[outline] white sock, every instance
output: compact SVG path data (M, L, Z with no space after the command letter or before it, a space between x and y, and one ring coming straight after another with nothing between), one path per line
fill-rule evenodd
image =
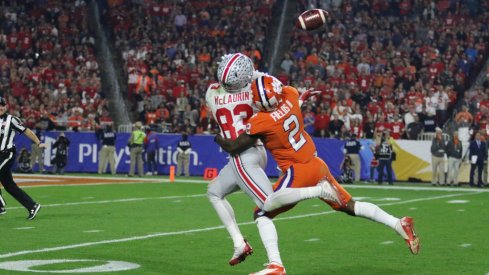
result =
M293 188L284 188L276 191L269 195L264 203L263 210L269 212L273 210L277 209L283 206L297 203L300 201L307 199L320 197L321 193L321 186L313 186L315 187Z
M233 244L235 248L240 246L244 241L244 239L240 231L236 221L234 211L230 204L225 198L221 199L213 196L214 197L210 197L210 201L218 215L221 221L227 230L233 241Z
M399 230L398 225L400 220L397 218L389 214L376 205L368 202L364 202L356 201L354 207L355 215L357 216L364 217L377 222L381 223L390 227L400 234L402 235ZM403 233L402 227L401 230Z
M0 195L0 207L5 207L6 205L6 204L1 194Z
M256 219L255 221L257 225L259 233L263 243L268 255L269 263L274 262L282 265L282 261L280 255L278 247L278 237L276 229L274 224L272 220L267 217L263 216Z

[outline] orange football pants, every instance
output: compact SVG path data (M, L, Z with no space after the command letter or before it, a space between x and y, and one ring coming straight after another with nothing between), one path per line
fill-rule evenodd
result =
M336 180L331 173L326 163L317 156L307 163L297 163L293 165L287 170L285 174L280 177L273 187L274 191L284 188L293 188L312 187L317 185L319 181L324 179L331 183L338 192L343 206L345 206L350 201L352 197ZM332 208L337 210L341 207L338 203L322 200L329 204Z

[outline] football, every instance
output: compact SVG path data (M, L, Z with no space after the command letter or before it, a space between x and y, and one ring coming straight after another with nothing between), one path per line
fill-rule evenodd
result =
M314 30L319 28L326 23L326 17L328 16L328 12L324 10L320 9L312 9L304 12L297 18L295 24L297 28L308 31Z

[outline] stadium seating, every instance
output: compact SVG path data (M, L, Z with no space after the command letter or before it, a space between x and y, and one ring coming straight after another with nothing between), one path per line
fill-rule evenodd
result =
M281 79L301 89L313 88L323 91L323 96L318 98L313 109L316 115L324 111L330 115L338 115L344 122L343 132L360 133L355 127L350 127L356 106L362 106L363 124L371 117L376 122L376 128L388 127L392 131L397 131L396 117L407 113L411 106L422 119L436 122L436 126L442 127L451 114L458 98L463 98L465 92L487 58L487 49L488 37L486 28L488 19L484 12L488 7L486 1L438 1L436 5L431 1L387 1L383 0L371 1L320 1L310 0L297 2L297 15L309 8L322 8L329 11L329 28L315 32L307 32L295 29L291 36L291 46L281 63ZM484 96L471 96L469 100L483 101ZM381 116L387 117L386 123L378 123ZM427 127L424 131L434 131L434 127ZM316 129L316 134L320 134L322 129Z
M217 130L215 123L209 121L209 115L202 103L208 85L214 81L216 59L228 52L242 52L252 57L258 69L262 64L262 55L266 31L274 1L223 1L213 0L211 1L166 1L162 3L155 1L109 1L109 20L114 30L116 48L120 50L125 64L125 71L128 77L128 97L134 101L133 111L139 115L138 119L162 131L174 132L189 131L193 133L210 132ZM178 102L180 94L189 99L184 102Z
M9 103L10 113L23 117L28 127L38 127L50 129L93 130L101 123L111 123L105 114L105 122L99 120L107 110L107 103L101 91L101 82L98 64L94 51L94 39L88 28L87 9L85 1L8 1L4 2L0 14L0 87Z
M489 102L484 89L466 92L487 57L488 25L489 17L483 15L488 8L486 1L418 1L409 0L395 1L328 1L304 0L296 2L295 16L310 8L322 8L329 11L328 27L312 32L292 29L289 49L285 50L276 76L285 83L293 85L302 90L312 87L323 92L311 106L304 106L305 114L315 125L313 133L317 136L341 136L347 132L362 136L368 133L364 126L370 120L378 129L389 128L392 132L408 125L403 116L411 109L425 121L434 121L434 125L443 126L458 103L469 105L479 128L486 127L488 118L485 110L480 110L472 102ZM246 0L242 1L131 1L109 0L106 21L114 34L114 44L122 57L132 111L137 119L163 132L188 131L194 133L214 132L218 129L203 105L206 88L214 79L216 58L228 52L243 52L253 59L257 69L268 70L263 56L275 1ZM0 12L0 87L10 104L10 113L22 116L29 127L36 127L93 131L101 124L113 122L108 112L108 103L102 90L100 68L95 55L95 39L89 27L86 2L78 0L54 1L7 1ZM336 115L343 123L336 134L331 132L329 123ZM426 127L428 132L435 127Z

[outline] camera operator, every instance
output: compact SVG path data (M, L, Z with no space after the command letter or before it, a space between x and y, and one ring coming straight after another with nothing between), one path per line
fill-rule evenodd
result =
M64 168L66 167L68 160L68 149L70 142L70 140L66 138L64 132L61 132L57 140L56 141L53 146L56 150L55 156L52 162L53 162L53 174L59 173L60 174L64 174Z

